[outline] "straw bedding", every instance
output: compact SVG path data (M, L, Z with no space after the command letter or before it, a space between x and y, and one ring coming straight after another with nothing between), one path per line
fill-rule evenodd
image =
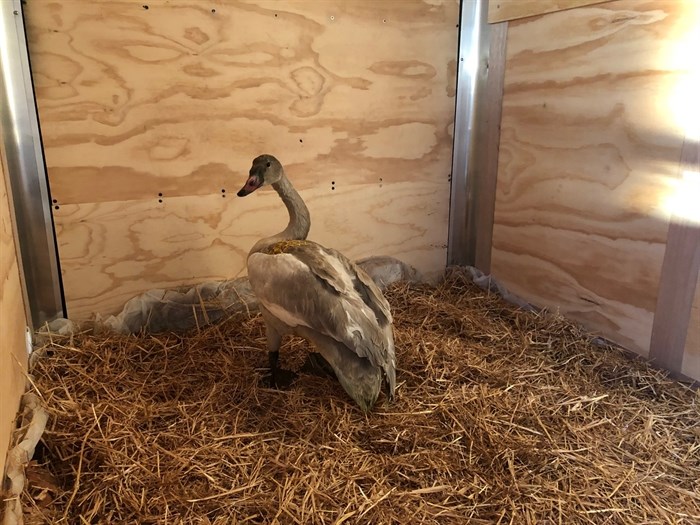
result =
M592 345L590 336L560 317L521 311L473 285L465 273L453 270L439 286L396 283L385 293L393 308L400 383L396 402L389 404L381 397L374 411L365 417L333 379L303 373L287 390L268 389L262 379L266 360L264 332L260 317L244 315L185 334L126 336L77 335L74 339L55 339L33 369L34 382L52 415L38 457L28 470L30 486L24 495L28 523L321 523L626 524L700 524L700 410L698 393L616 350ZM305 358L307 343L294 339L283 348L283 366L299 370Z

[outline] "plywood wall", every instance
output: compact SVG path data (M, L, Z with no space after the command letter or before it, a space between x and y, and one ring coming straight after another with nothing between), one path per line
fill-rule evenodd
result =
M16 414L19 406L20 399L25 389L25 377L27 362L25 331L27 325L14 234L4 159L0 146L0 476L4 476L5 461Z
M333 1L95 1L47 2L26 5L29 46L49 175L68 313L74 319L117 311L126 300L146 289L242 276L247 252L257 238L281 230L287 219L271 192L236 199L253 157L265 152L278 156L309 205L312 215L311 238L344 251L350 258L381 254L397 256L429 275L441 271L445 266L459 7L458 0Z
M694 18L687 15L693 0L619 0L512 22L509 27L492 257L492 272L516 293L537 304L557 309L606 337L643 355L648 354L670 213L664 207L671 181L677 176L684 129L674 110L676 87L684 74L683 37L693 31Z

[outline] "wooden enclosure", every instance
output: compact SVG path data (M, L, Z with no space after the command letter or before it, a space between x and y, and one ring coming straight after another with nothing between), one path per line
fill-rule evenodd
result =
M247 252L257 239L282 229L287 216L271 190L241 200L234 196L245 180L252 159L263 152L277 155L309 206L312 217L311 238L355 257L390 254L416 267L426 280L441 274L446 266L460 11L460 0L240 0L155 0L144 3L121 0L30 0L24 8L68 316L77 321L118 312L127 300L145 291L243 276ZM700 218L697 211L700 165L697 52L700 48L700 2L693 0L502 0L489 3L492 59L486 102L489 142L475 145L482 153L479 172L477 265L526 301L564 314L601 336L682 375L700 381ZM19 400L25 387L27 323L4 160L0 159L0 342L0 473Z
M311 237L357 257L382 254L395 256L416 267L427 278L441 274L446 259L459 16L459 1L274 2L123 2L77 0L69 2L29 2L25 14L68 313L75 320L117 312L128 299L146 290L237 277L245 273L245 254L257 238L281 229L286 215L271 191L240 200L233 195L242 183L252 158L265 151L278 155L309 204L312 215ZM493 189L477 195L483 240L479 265L527 301L561 311L602 336L691 377L700 377L700 298L696 296L689 323L663 320L659 308L675 319L663 294L663 264L676 273L665 241L675 221L668 203L678 187L682 145L687 141L681 98L685 83L698 5L691 0L541 0L524 2L503 0L489 5L493 49L502 51L503 62L490 64L494 90L484 95L500 128L492 125L483 169L478 175ZM668 363L664 361L665 341L650 353L656 321L656 338L687 330L684 345ZM688 289L698 279L689 266ZM497 76L504 74L502 100Z

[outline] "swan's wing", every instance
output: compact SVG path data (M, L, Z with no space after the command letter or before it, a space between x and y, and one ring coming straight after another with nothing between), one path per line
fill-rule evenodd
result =
M370 277L340 253L309 241L284 241L276 244L261 252L251 254L248 260L248 271L251 287L264 307L279 319L291 327L304 326L335 339L381 368L394 370L395 362L389 305Z
M356 287L363 295L363 300L374 310L379 310L386 319L389 324L393 322L389 303L388 302L379 288L372 278L360 267L343 256L342 258L347 265L349 271L355 275L359 282Z

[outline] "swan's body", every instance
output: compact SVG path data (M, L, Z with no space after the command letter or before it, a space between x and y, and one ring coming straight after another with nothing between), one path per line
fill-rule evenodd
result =
M386 376L389 398L394 397L396 365L390 307L380 290L365 272L339 252L306 240L310 225L308 209L285 175L280 163L273 156L263 155L254 159L249 179L238 195L243 197L265 184L272 184L289 210L290 222L282 233L258 241L250 251L247 263L250 284L260 303L267 330L267 343L273 377L276 369L281 337L288 333L294 333L312 342L330 365L347 393L367 412L374 404L381 390L382 380Z

